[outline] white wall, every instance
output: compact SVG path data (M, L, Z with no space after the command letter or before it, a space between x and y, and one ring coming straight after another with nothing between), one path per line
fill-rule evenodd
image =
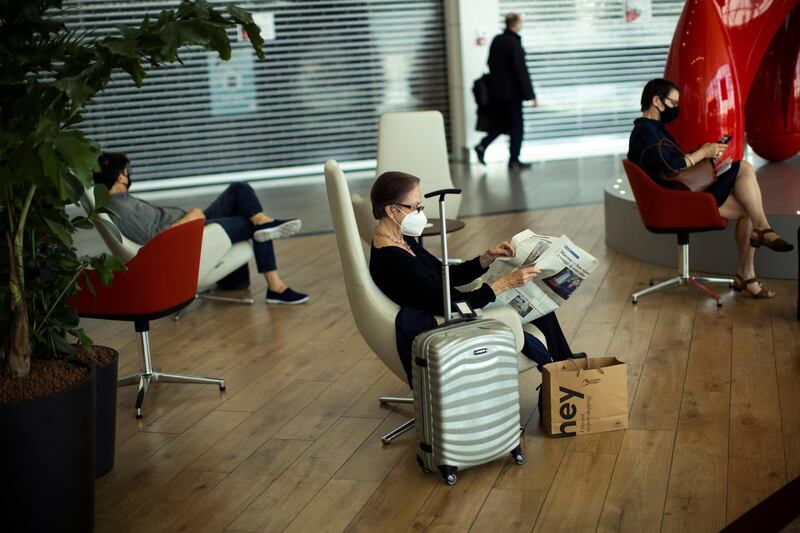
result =
M476 108L472 92L472 83L483 73L488 71L486 65L489 47L492 39L501 29L499 24L500 10L499 0L445 0L445 16L448 62L448 74L450 98L450 118L453 159L458 160L468 160L471 148L480 140L482 133L474 130L476 118Z

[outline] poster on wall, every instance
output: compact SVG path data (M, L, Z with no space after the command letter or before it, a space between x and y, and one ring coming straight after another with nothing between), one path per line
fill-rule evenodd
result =
M251 49L247 48L233 49L232 58L228 61L222 61L216 53L208 53L207 58L209 77L210 99L210 110L212 116L219 116L252 113L257 110L254 65L254 55Z
M623 4L625 12L625 19L626 23L631 23L638 24L652 19L652 5L651 0L626 0Z

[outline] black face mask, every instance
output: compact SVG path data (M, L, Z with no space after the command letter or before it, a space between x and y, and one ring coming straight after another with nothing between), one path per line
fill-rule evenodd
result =
M132 183L132 176L130 170L128 170L127 179L127 190L126 192L130 190Z
M670 107L665 104L665 109L661 113L661 121L665 124L672 122L678 118L679 114L679 106Z

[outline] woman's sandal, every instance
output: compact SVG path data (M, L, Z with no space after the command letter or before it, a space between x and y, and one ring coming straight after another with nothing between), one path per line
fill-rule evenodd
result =
M740 275L736 274L734 279L733 288L735 292L745 292L757 299L768 299L775 296L775 292L765 288L759 281L757 277L746 280L743 279ZM752 292L747 287L755 282L759 288L758 292Z
M793 245L783 239L771 228L767 228L762 230L754 229L752 230L750 238L751 247L758 248L763 245L777 252L788 252L793 250ZM778 237L772 240L767 240L763 237L770 232L776 235Z

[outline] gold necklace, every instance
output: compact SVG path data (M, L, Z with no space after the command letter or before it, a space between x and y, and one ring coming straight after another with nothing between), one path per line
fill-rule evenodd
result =
M384 237L408 250L410 253L411 249L406 240L396 238L392 235L375 230L373 235L380 237Z

